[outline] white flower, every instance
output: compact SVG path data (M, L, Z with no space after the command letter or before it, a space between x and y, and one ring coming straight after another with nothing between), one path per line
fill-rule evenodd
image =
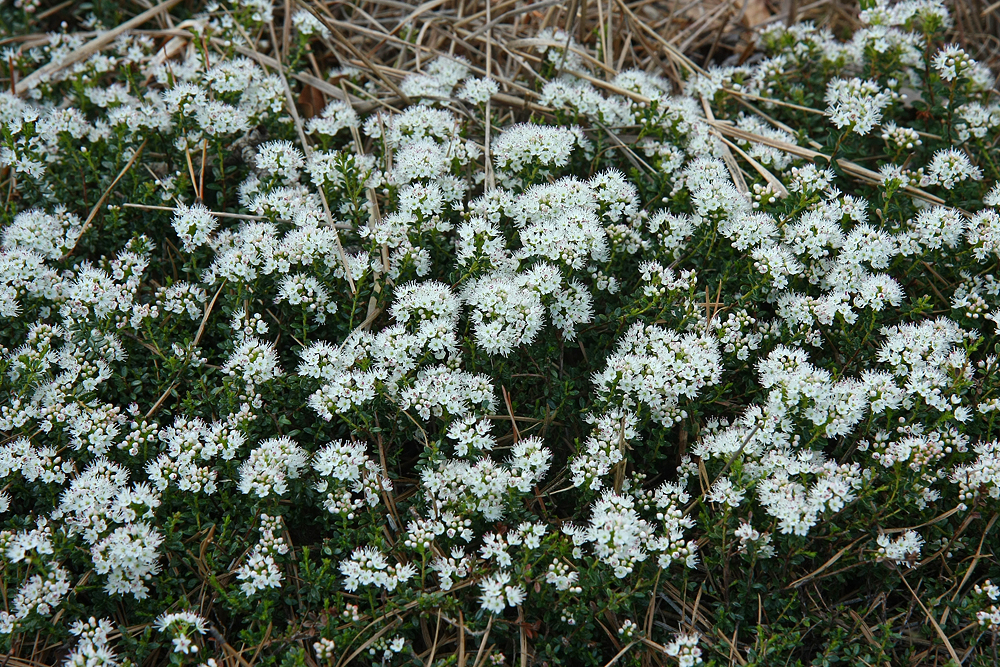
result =
M502 613L506 606L514 607L520 605L526 597L526 593L523 587L519 585L510 586L510 575L507 571L502 570L482 580L479 585L481 592L480 599L482 608L494 614Z
M795 257L793 253L786 246L779 244L766 244L755 247L750 254L754 262L754 268L768 279L772 288L776 291L782 290L788 286L788 279L798 275L803 271L804 267Z
M306 123L306 130L308 134L319 134L333 137L342 129L359 127L359 120L357 114L350 105L339 100L331 100L320 115L309 119ZM296 15L305 14L312 15L304 10L300 10Z
M900 305L905 294L902 288L896 280L885 274L878 274L866 277L858 289L858 295L854 300L854 305L859 308L869 307L876 311L882 311L888 304L896 308Z
M921 181L921 186L934 185L939 185L949 190L953 188L956 183L966 180L980 180L983 174L981 169L973 165L966 154L954 148L938 150L934 155L925 175Z
M396 288L394 301L390 311L396 321L403 324L416 323L426 320L442 319L449 323L457 323L461 307L461 303L448 285L436 281L409 282Z
M518 284L516 277L500 273L494 273L471 282L463 290L462 298L471 309L470 321L473 325L477 344L488 353L507 356L517 348L532 343L544 322L544 310L539 294Z
M186 654L198 652L198 646L192 641L190 636L192 632L199 634L205 634L207 630L205 619L199 615L188 611L183 612L161 614L156 620L155 624L158 630L171 635L175 653Z
M570 571L569 566L565 563L554 560L549 566L546 575L545 582L555 586L558 591L570 590L578 580L579 576L576 571Z
M288 489L287 482L298 478L307 461L307 452L288 437L266 439L250 453L250 457L240 465L240 478L238 488L242 494L251 494L264 499L272 494L279 496L284 495Z
M49 259L59 259L75 246L82 230L82 222L79 217L66 211L64 207L58 206L53 214L49 214L40 209L31 209L17 214L12 222L2 230L2 248L6 250L21 249L32 250Z
M680 407L680 398L693 399L702 388L716 384L721 378L721 358L717 341L710 335L681 334L657 325L644 326L636 322L629 328L607 360L605 369L595 374L593 381L600 398L618 404L629 410L640 404L648 407L654 420L666 424L681 420L685 414Z
M341 573L345 578L344 585L345 591L354 592L360 586L373 585L391 592L395 590L400 584L404 584L417 574L416 568L410 563L392 566L381 552L373 547L360 547L355 550L350 558L340 561L339 568Z
M531 224L520 232L522 247L514 256L519 259L537 257L564 264L576 270L582 269L589 261L600 262L607 261L610 252L607 235L599 220L595 211L579 206L554 211L550 214L538 218Z
M958 107L956 112L961 121L955 124L955 130L960 140L967 141L972 138L979 140L984 139L988 133L1000 125L1000 106L993 104L985 108L979 102L971 102Z
M712 502L726 505L732 508L738 507L745 496L745 492L734 486L731 480L726 477L720 477L712 486L710 490L706 495L706 499Z
M652 526L638 516L634 508L634 501L628 497L606 492L592 508L592 514L589 526L582 532L572 533L575 542L579 540L593 543L595 553L603 562L612 567L617 578L623 578L633 571L635 563L644 561L649 556L645 545L654 532Z
M467 455L470 449L475 450L492 450L496 444L496 438L490 433L492 426L492 421L487 419L478 419L470 415L462 419L452 422L447 431L448 438L456 441L455 450L455 456L462 457Z
M827 113L832 123L839 128L849 127L853 132L863 136L868 134L874 126L880 122L883 110L892 100L891 93L881 90L877 82L869 80L835 78L828 83L826 93Z
M17 619L24 619L34 612L41 616L49 616L56 611L62 600L70 590L69 572L62 567L56 566L43 575L35 574L24 580L14 597L13 606Z
M514 270L510 252L506 248L506 240L497 225L480 216L476 216L461 224L456 231L456 260L459 265L465 267L476 262L489 268Z
M283 576L272 555L264 553L256 546L248 558L247 562L237 569L237 578L241 581L240 588L242 593L249 598L259 591L269 588L280 588Z
M496 404L491 381L486 375L475 375L462 371L453 371L444 366L438 365L421 370L412 385L402 390L399 396L399 407L404 410L414 409L426 422L432 415L439 417L446 414L455 417L465 416L474 408L491 409Z
M271 141L259 146L255 158L256 167L269 175L275 176L286 182L296 182L299 177L300 171L305 164L305 159L302 153L289 141Z
M172 222L173 227L182 242L182 247L186 252L190 252L206 244L212 234L218 226L218 220L201 202L189 207L181 203L176 210Z
M145 599L148 595L148 583L160 570L159 557L156 551L163 541L163 536L148 523L134 523L118 528L91 548L95 573L108 575L105 590L109 595L130 593L137 599Z
M393 182L400 185L423 179L436 179L441 177L449 171L450 165L450 157L446 148L431 139L422 139L409 142L402 146L394 157L394 164L391 177Z
M440 56L425 66L425 74L415 73L405 76L400 88L403 93L412 97L438 97L449 98L455 85L466 76L469 67L464 58Z
M312 464L314 469L323 478L316 483L316 490L324 495L323 503L327 510L332 513L345 515L348 520L354 519L354 512L366 506L374 507L379 503L379 492L392 490L392 484L383 472L381 467L367 456L365 444L356 442L347 442L338 440L325 446L316 453Z
M318 35L324 38L328 38L330 33L326 26L309 11L304 9L298 9L292 16L292 21L295 28L301 35L306 36Z
M222 372L234 377L238 377L248 385L256 385L273 379L282 375L282 371L278 364L277 354L273 343L262 341L254 336L248 336L229 357L222 368Z
M699 637L697 633L693 634L682 633L675 635L673 640L664 646L663 650L666 655L677 658L679 667L693 667L703 663L702 652L698 645Z
M107 618L99 621L92 615L87 621L77 620L71 624L69 629L70 633L79 638L77 645L74 649L66 658L63 664L67 667L116 667L120 664L115 655L108 645L108 636L113 632L113 626ZM0 612L1 617L7 612Z
M950 44L939 49L932 59L932 65L944 81L950 82L967 73L975 66L976 62L962 49L955 44Z
M494 162L497 170L515 175L532 167L546 169L565 166L568 162L571 152L580 140L577 134L566 128L522 123L510 127L504 130L491 146Z
M279 286L279 292L275 302L277 303L286 302L290 305L303 307L307 312L313 313L313 318L316 322L321 324L325 322L327 313L334 313L337 309L336 302L330 300L329 293L326 288L314 275L294 274L284 277Z
M463 86L458 93L458 98L475 105L483 105L499 92L499 87L493 79L468 78L465 82Z
M879 535L877 539L878 548L877 555L878 559L887 559L892 560L898 565L904 565L911 568L919 558L923 541L919 534L912 530L908 530L893 540L886 534Z
M891 121L882 126L882 139L893 144L899 149L911 150L923 144L917 131L910 128L900 127Z
M904 232L896 236L900 246L899 252L905 256L918 254L931 250L937 250L944 247L953 248L957 246L965 229L966 221L958 211L942 206L921 208L915 219L908 220Z

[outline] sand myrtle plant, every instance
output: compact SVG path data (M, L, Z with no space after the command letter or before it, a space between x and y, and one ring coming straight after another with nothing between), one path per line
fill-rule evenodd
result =
M0 652L14 665L332 666L361 665L997 665L1000 628L1000 374L1000 110L989 47L968 38L968 3L916 0L821 3L744 24L720 3L715 34L681 9L659 22L657 3L408 3L235 0L123 3L0 2L0 599ZM685 21L683 40L658 32Z

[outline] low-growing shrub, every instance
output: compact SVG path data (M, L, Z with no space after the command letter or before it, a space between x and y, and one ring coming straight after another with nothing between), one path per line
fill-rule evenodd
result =
M639 68L609 73L606 56L549 26L525 44L520 75L497 76L466 45L428 57L415 29L383 36L420 54L410 71L374 64L340 33L346 18L366 25L355 7L240 0L176 8L177 27L155 34L126 33L80 60L76 50L108 27L93 18L90 38L68 31L4 50L0 70L14 90L0 94L2 189L0 272L0 531L3 664L154 665L532 664L557 665L997 664L1000 455L997 325L1000 321L1000 113L991 72L948 39L953 18L936 0L864 3L856 32L837 35L806 22L764 28L753 64L703 70L667 44L656 48L685 78L684 89ZM345 66L322 79L312 48L332 47ZM25 27L40 3L17 3L0 11ZM629 10L636 39L659 39Z

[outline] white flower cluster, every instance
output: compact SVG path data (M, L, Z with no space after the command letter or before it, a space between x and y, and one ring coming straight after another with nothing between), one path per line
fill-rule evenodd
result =
M680 403L681 399L694 399L702 389L717 384L721 378L722 366L717 342L711 335L683 334L658 326L636 323L629 328L607 360L604 370L594 375L593 381L599 400L627 409L646 408L654 421L665 425L679 421L687 416Z
M659 535L655 525L640 517L636 507L636 500L628 495L606 492L592 505L590 521L586 527L564 526L563 532L570 536L576 546L591 544L595 554L602 562L611 567L615 576L620 579L628 576L638 564L646 560L651 553L658 556L658 566L666 568L675 560L683 562L689 569L697 565L697 546L694 541L683 542L683 532L694 525L693 520L683 516L674 503L674 495L669 485L657 491L654 506L663 511L657 512L657 519L663 522L663 533Z
M189 252L208 243L212 233L218 228L218 220L204 205L197 203L192 206L180 205L176 211L172 222L174 229L182 243L182 248Z
M878 559L892 560L896 565L904 565L911 568L919 558L924 541L919 534L912 530L907 530L893 540L888 534L880 534L877 539L878 550L876 555Z
M395 590L399 585L404 585L417 574L417 570L412 563L390 565L384 554L376 548L370 547L363 547L355 550L349 559L342 560L339 567L341 573L345 578L343 585L346 590L350 592L357 590L359 586L366 586L373 585L391 592Z
M975 61L957 45L951 44L939 50L934 56L932 63L934 68L944 81L951 82L965 74L974 67Z
M350 521L354 519L356 512L364 507L375 507L379 502L379 493L392 490L391 481L385 476L380 465L371 460L367 455L364 443L356 442L335 441L323 447L314 455L312 466L321 478L315 485L316 490L323 495L323 505L332 514L340 514Z
M590 150L590 143L578 127L566 128L542 125L518 124L505 129L491 146L492 155L496 169L507 179L513 179L529 170L540 170L544 173L548 173L554 168L565 166L568 162L572 151L578 147L585 151Z
M496 521L504 516L507 503L515 501L517 495L513 493L528 494L545 475L551 464L552 452L542 445L542 440L536 436L519 440L511 449L511 456L505 464L498 464L489 457L483 457L474 462L457 459L443 461L435 468L425 468L421 474L421 487L433 507L437 507L440 512L451 511L460 517L472 514L480 514L488 520Z
M698 647L699 636L695 634L680 633L663 648L664 654L678 659L679 667L694 667L704 662L701 656L703 651Z
M108 576L105 590L110 594L129 593L138 599L147 598L149 591L148 583L162 569L157 551L163 542L163 537L158 531L147 523L130 523L116 529L109 535L92 546L91 551L95 573Z
M207 630L205 619L196 613L188 611L161 614L155 621L156 628L161 632L168 633L172 637L173 652L186 655L198 652L199 648L192 639L192 634L204 635Z
M280 588L283 576L276 563L275 556L285 556L289 551L289 547L282 536L275 534L282 529L282 520L280 516L260 515L260 538L247 558L246 563L237 569L237 579L243 582L240 586L242 592L248 598L268 588Z
M473 570L475 562L474 557L466 556L463 547L453 547L450 551L450 557L441 556L432 561L430 568L437 573L439 584L442 590L448 591L452 589L457 581L466 578Z
M855 79L833 79L827 85L826 95L827 111L831 122L839 128L848 128L855 133L863 136L868 134L881 120L883 110L893 99L892 92L883 90L876 81Z
M509 355L512 351L533 342L543 324L544 308L539 293L525 286L523 277L494 273L469 283L464 287L462 299L471 309L470 320L473 324L477 343L489 354Z
M109 636L113 631L113 626L110 620L104 618L99 621L92 615L87 621L79 620L73 622L69 628L70 633L78 638L76 646L66 658L64 664L68 667L116 667L120 664L114 652L109 646Z
M292 16L292 22L297 32L301 35L308 37L314 35L318 35L324 38L329 38L330 34L329 29L309 11L304 9L299 9Z
M309 119L306 124L306 131L310 134L316 134L334 137L343 129L358 128L360 123L357 115L352 106L338 100L332 100L323 110L320 115Z
M572 460L570 464L574 486L586 486L597 491L603 487L605 478L614 466L624 459L626 447L630 447L629 443L638 440L638 417L632 411L612 410L596 418L590 417L595 423L593 432L587 438L584 444L584 452Z
M482 580L479 585L481 591L480 600L483 609L494 614L502 613L507 606L517 607L526 599L526 593L523 587L519 585L510 585L511 578L508 572L502 570Z
M977 620L980 625L995 631L1000 625L1000 605L991 604L988 609L984 609L977 612ZM977 595L982 595L987 598L992 602L1000 600L1000 587L993 584L991 580L987 580L981 585L975 585L974 590Z
M1000 442L996 441L985 443L977 443L971 448L978 455L975 460L955 467L952 473L951 480L959 486L959 499L961 503L960 507L966 508L969 501L977 499L984 493L991 498L1000 499Z
M426 65L423 73L415 73L407 75L400 86L400 91L409 96L420 98L434 97L441 98L450 98L455 86L467 76L469 68L468 63L464 58L439 56Z
M930 163L927 167L927 173L921 180L921 186L938 185L949 190L953 188L956 183L969 179L979 181L982 177L982 169L972 164L966 154L954 148L940 150L935 153Z
M255 496L262 499L272 495L281 496L288 492L288 481L297 479L307 464L308 456L304 449L287 436L263 440L258 447L251 451L249 458L242 463L239 470L240 476L238 487L241 493Z
M73 249L83 230L83 224L79 217L69 212L63 206L58 206L54 213L50 214L40 209L31 209L17 214L11 223L2 230L0 248L8 252L17 249L35 252L47 259L58 259Z

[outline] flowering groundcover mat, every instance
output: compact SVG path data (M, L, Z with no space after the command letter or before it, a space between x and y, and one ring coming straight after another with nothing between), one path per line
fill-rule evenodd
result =
M997 327L1000 322L1000 115L991 70L954 42L954 14L936 0L864 3L836 33L813 23L776 20L759 29L746 63L703 68L661 36L634 3L514 6L498 20L483 3L333 5L261 0L151 5L133 19L103 2L52 34L33 34L53 12L30 0L0 6L10 37L0 65L8 90L0 94L0 564L0 645L9 665L549 665L996 664L1000 571Z

